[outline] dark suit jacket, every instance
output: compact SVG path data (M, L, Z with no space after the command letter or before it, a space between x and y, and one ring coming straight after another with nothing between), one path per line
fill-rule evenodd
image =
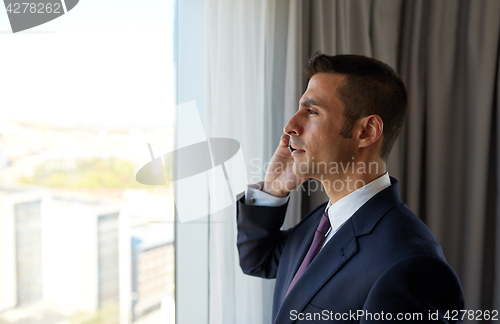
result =
M391 186L378 193L362 206L338 231L322 249L287 296L286 291L308 250L326 205L322 204L304 217L298 225L286 231L279 230L284 220L287 204L277 207L259 207L244 204L244 197L238 202L237 239L241 268L245 274L266 278L276 278L273 308L273 323L324 323L342 318L343 322L362 323L383 323L390 312L394 323L399 314L411 313L415 322L449 322L445 317L447 311L464 309L463 293L459 279L446 261L441 248L427 226L409 210L399 197L397 181L391 177ZM440 321L428 320L438 316ZM415 320L421 313L421 320ZM380 318L383 311L386 316ZM356 317L353 313L361 315Z

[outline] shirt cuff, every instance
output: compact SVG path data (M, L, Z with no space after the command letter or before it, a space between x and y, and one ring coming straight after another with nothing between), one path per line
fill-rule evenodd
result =
M288 200L290 196L282 197L277 197L262 191L264 181L247 186L247 189L245 195L245 204L248 205L259 206L272 207L276 207L284 205Z

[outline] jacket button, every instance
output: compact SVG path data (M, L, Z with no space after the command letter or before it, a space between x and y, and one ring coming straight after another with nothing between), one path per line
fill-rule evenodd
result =
M341 256L344 257L345 255L344 251L342 248L340 251Z

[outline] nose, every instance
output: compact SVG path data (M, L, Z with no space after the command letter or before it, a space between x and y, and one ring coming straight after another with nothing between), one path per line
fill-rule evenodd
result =
M300 136L301 134L303 129L299 120L298 111L288 122L285 126L284 129L284 133L289 134L287 135Z

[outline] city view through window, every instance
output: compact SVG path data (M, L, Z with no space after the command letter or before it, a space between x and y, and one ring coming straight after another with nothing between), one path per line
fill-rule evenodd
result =
M81 3L61 18L17 34L7 33L9 22L5 12L0 12L0 40L3 49L0 56L7 64L0 79L0 216L0 323L78 324L175 323L174 282L174 212L173 187L169 185L148 186L137 182L134 174L149 157L148 142L157 156L173 151L174 143L174 1L147 0L135 3L126 3L114 0L105 3L89 0ZM167 163L164 174L168 178L173 166Z

